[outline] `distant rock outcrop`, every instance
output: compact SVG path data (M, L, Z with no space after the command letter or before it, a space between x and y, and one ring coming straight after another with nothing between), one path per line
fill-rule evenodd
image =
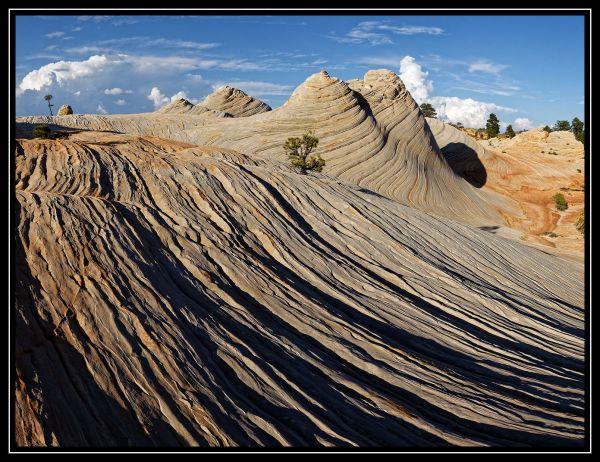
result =
M253 97L238 89L225 85L206 97L200 104L201 105L210 109L226 112L233 117L246 117L257 114L271 111L271 107L265 103Z
M452 126L437 119L427 119L438 145L453 170L475 186L495 193L505 198L506 204L501 209L509 227L522 233L515 236L528 244L539 244L560 250L562 255L580 259L585 241L574 225L584 205L584 149L571 132L564 131L548 133L541 129L535 129L520 133L511 139L507 137L478 141ZM551 196L561 190L569 204L568 210L556 212Z
M216 115L219 117L231 117L231 115L221 111L215 110L199 105L195 105L186 99L180 98L158 109L155 113L168 114L204 115L211 113Z
M65 105L67 104L60 106L59 110L57 114L58 116L69 115L73 114L73 111L70 105Z

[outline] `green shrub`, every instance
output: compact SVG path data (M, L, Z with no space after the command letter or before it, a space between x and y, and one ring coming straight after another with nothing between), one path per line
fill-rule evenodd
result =
M51 139L52 137L51 131L49 127L46 125L36 125L33 130L32 135L35 138Z
M560 211L564 211L564 210L568 209L568 204L563 194L559 193L556 193L553 197L555 204L556 209Z
M435 118L437 117L437 113L434 107L429 103L421 103L420 108L424 116L424 117Z
M583 209L580 215L575 223L576 229L582 234L584 234L585 228L585 221L584 216L584 212Z
M310 170L321 172L325 164L325 160L321 158L318 154L308 157L311 152L317 147L319 140L314 135L313 131L308 131L301 137L292 137L287 139L283 147L294 167L298 168L301 174L305 174Z
M513 126L509 124L506 129L505 132L506 136L507 136L510 138L512 138L516 136L516 135L512 127Z

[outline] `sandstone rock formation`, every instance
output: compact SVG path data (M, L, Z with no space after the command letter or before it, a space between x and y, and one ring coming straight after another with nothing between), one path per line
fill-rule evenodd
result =
M234 117L245 117L265 112L271 111L271 107L265 103L248 95L244 92L231 86L225 85L216 90L215 92L207 96L200 104L205 107L211 109L225 112Z
M73 114L73 111L70 105L62 105L59 109L57 116L69 115Z
M584 146L569 132L554 132L549 134L540 128L521 133L510 139L493 139L479 142L467 136L448 124L436 119L427 119L438 144L453 170L476 186L494 192L505 198L513 207L500 209L509 227L520 232L517 237L527 243L543 245L558 249L561 255L582 260L584 240L574 225L584 205ZM563 193L569 204L569 209L561 212L556 210L552 198L557 191Z
M566 446L582 444L584 433L584 299L582 266L472 227L406 207L356 184L378 184L391 196L410 183L417 198L426 198L430 189L438 200L466 200L472 197L446 170L450 170L401 85L390 91L377 87L387 76L376 73L350 85L363 90L363 98L341 82L320 75L308 81L282 109L256 116L266 127L290 110L300 117L303 106L295 102L316 98L315 87L325 96L313 104L332 111L322 115L321 136L330 160L330 171L353 182L325 174L298 175L284 162L217 147L198 147L178 141L89 131L73 134L67 140L17 140L16 159L17 219L15 335L17 444L26 445L83 446L87 445L336 446ZM361 175L357 157L346 168L339 156L356 151L368 156L373 177ZM73 116L79 125L124 123L119 117ZM165 115L135 119L137 124L185 123ZM357 130L336 136L334 127ZM409 181L401 176L406 170L419 176ZM383 173L388 170L404 165L387 179ZM464 196L450 199L443 188ZM265 129L268 145L277 138Z
M213 114L222 117L231 117L230 115L221 111L213 111L203 106L193 104L187 100L180 98L158 109L155 113L164 114L176 114L199 115Z
M398 77L392 71L368 71L363 81L344 82L323 72L312 75L297 88L283 107L251 116L224 119L203 115L190 120L171 114L136 115L127 117L111 116L88 116L66 119L41 117L19 118L19 122L28 123L53 122L71 127L117 131L123 133L154 135L197 144L232 148L257 158L286 160L282 146L286 139L313 128L319 140L319 153L326 161L325 172L369 189L400 202L427 211L481 226L504 223L496 208L504 203L504 199L478 190L452 171L440 151L417 105Z

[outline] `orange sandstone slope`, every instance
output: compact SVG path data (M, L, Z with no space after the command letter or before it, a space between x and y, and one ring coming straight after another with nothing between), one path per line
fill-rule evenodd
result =
M450 165L473 184L485 190L494 191L516 206L511 210L501 209L508 226L519 232L519 239L529 243L555 248L567 255L583 257L584 237L576 228L575 223L584 207L584 146L569 132L546 132L539 128L521 133L510 139L474 140L455 128L436 119L427 119L437 140ZM564 211L556 210L553 196L557 193L563 194L568 203L568 209Z

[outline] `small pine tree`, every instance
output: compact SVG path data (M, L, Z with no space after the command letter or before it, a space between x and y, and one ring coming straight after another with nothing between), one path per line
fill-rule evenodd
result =
M543 130L549 133L553 132L552 131L552 129L547 125L543 127Z
M571 125L571 130L575 137L578 141L583 142L584 128L584 124L581 120L576 117L572 120Z
M570 131L571 127L570 123L566 120L557 120L553 128L553 131Z
M555 204L556 209L560 211L563 211L568 209L568 204L563 194L559 193L556 193L553 197Z
M308 131L301 137L292 137L287 139L283 147L294 167L298 168L301 174L305 174L310 170L321 172L325 164L325 160L321 158L318 154L308 157L311 152L317 147L319 140L314 135L313 131Z
M486 126L486 134L487 132L489 138L491 138L496 137L499 133L500 131L499 120L495 114L491 113L487 121Z
M34 138L51 139L52 137L50 128L46 125L36 125L32 131L32 135Z
M420 108L424 116L424 117L435 118L437 117L437 113L434 107L429 103L421 103Z
M510 137L508 138L513 138L515 135L515 133L512 127L513 126L509 124L506 129L505 132L506 136Z

